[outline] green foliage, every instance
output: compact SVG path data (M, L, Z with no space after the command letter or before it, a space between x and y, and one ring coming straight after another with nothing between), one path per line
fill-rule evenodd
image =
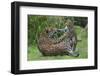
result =
M86 31L81 34L80 35L81 30L84 30L83 26L85 25L84 21L88 22L87 21L87 17L72 17L56 16L41 16L37 15L39 16L33 15L28 15L28 60L45 60L50 59L48 60L53 59L76 59L83 58L87 58L88 54L87 47L88 46L87 43L88 42L87 39L87 33ZM76 49L76 51L79 51L80 55L79 57L73 57L65 55L66 56L48 56L44 57L40 52L37 46L37 40L40 33L47 27L53 27L60 28L64 28L65 26L64 24L67 19L71 19L76 24L75 28L77 35L78 38L82 40L78 42Z
M61 28L65 26L63 26L64 24L64 17L57 16L59 17L55 16L37 16L29 15L28 18L28 45L36 44L38 37L39 33L45 29L47 27L54 27Z

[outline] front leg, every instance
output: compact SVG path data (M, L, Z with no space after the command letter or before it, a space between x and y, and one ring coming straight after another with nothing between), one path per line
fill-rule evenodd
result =
M79 53L77 52L75 52L71 50L69 51L68 52L69 57L70 56L77 57L79 56Z

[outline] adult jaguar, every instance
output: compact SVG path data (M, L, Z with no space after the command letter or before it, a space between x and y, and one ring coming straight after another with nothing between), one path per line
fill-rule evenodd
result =
M54 28L50 27L46 28L42 33L41 32L38 39L38 43L37 41L39 50L44 56L48 56L63 55L68 55L76 57L79 56L79 53L75 52L75 50L77 43L77 38L74 28L73 22L71 20L67 20L65 24L67 26L65 28L61 29Z

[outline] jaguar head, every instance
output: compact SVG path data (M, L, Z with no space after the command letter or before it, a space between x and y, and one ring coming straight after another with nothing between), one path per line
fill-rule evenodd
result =
M50 28L49 27L46 31L46 33L48 33L49 38L58 38L62 36L65 32L69 32L68 31L67 25L66 27L61 29L53 28L52 29Z

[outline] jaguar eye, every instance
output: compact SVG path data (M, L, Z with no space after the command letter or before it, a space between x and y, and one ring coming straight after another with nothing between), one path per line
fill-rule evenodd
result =
M67 32L67 30L66 28L64 32Z

